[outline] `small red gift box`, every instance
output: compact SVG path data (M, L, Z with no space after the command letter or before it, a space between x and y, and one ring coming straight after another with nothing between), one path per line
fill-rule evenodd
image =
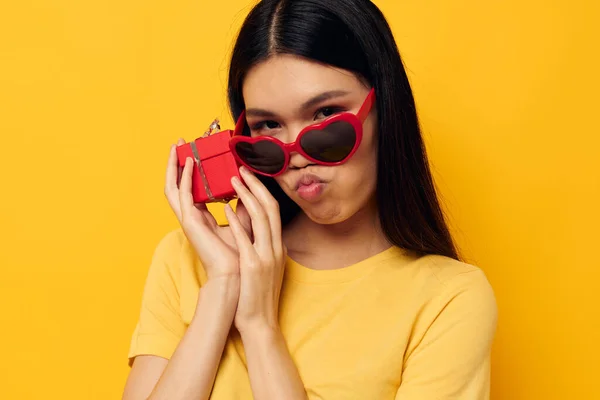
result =
M236 194L231 184L231 179L234 175L240 178L238 165L230 150L229 141L233 133L233 130L224 130L205 137L201 137L177 147L177 153L179 164L183 168L187 157L191 157L195 161L192 178L192 192L195 203L222 202L226 202L234 198Z

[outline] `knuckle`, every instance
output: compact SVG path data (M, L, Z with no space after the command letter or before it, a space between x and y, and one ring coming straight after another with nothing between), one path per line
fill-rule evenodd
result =
M285 248L279 248L275 250L274 254L276 259L280 261L286 258L287 254L287 252Z
M262 214L262 207L257 206L257 204L253 202L250 204L246 206L248 207L246 207L250 215L259 216Z
M267 217L267 213L265 209L262 207L258 207L258 213L259 217L264 219L265 218Z
M279 202L272 197L269 197L266 202L267 207L272 210L275 211L279 212Z
M277 256L274 252L270 252L268 256L264 257L261 261L261 266L263 270L271 270L276 266L277 262Z
M260 258L255 256L253 257L249 257L248 264L249 267L255 270L261 271L259 270L263 269L263 266L264 264Z

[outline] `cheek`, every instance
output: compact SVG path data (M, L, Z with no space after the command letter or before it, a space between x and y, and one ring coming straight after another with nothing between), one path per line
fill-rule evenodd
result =
M283 191L286 194L290 197L293 197L294 194L293 191L288 185L283 177L287 174L285 173L277 177L273 178Z
M359 149L352 158L345 164L340 166L336 176L338 183L337 187L339 195L338 198L353 202L357 201L364 202L366 198L370 197L375 190L377 170L377 148L371 137L364 139Z
M371 157L365 157L357 160L357 163L349 164L347 169L343 173L343 178L339 180L343 186L342 191L347 198L352 199L357 199L369 196L374 189L374 186L376 182L376 161Z
M353 158L348 162L348 166L352 168L355 175L355 181L362 181L367 180L374 181L376 177L377 163L377 139L371 130L369 133L366 133L357 152Z

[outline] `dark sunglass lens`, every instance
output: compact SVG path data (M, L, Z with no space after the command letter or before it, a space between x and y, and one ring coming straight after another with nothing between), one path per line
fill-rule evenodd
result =
M235 149L239 157L249 166L259 171L269 174L274 174L282 170L285 162L285 156L282 148L278 145L267 140L262 140L255 143L239 142L236 144Z
M325 162L339 162L345 159L350 154L356 143L356 133L353 125L345 121L337 121L327 125L323 130L314 130L307 132L302 136L300 144L303 150L314 159Z

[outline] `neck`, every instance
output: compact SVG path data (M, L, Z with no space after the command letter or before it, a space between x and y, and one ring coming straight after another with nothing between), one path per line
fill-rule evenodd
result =
M356 213L350 218L340 223L334 224L321 224L313 222L306 214L300 213L284 230L283 240L287 247L289 256L296 261L308 267L316 269L334 269L353 264L385 250L391 246L381 229L379 218L375 204L371 204Z

